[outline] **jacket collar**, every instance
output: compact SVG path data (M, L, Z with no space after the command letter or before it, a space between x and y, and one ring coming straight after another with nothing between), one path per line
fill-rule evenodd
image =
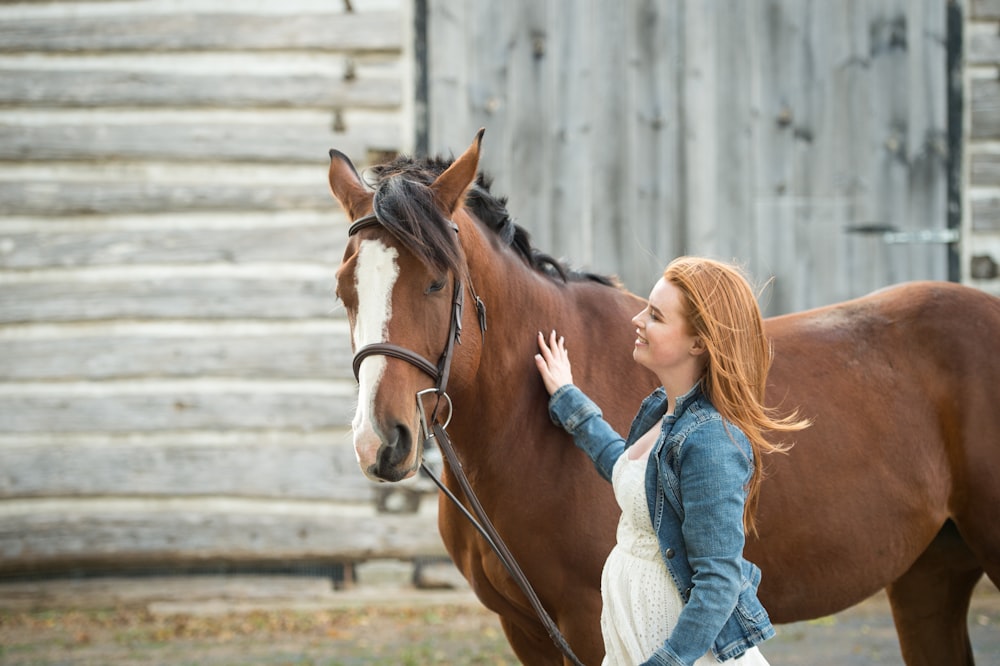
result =
M630 446L643 433L647 431L658 421L666 416L667 396L665 389L661 386L655 389L644 401L637 415L632 424L627 441ZM677 398L674 412L670 418L675 420L703 396L699 382L692 387L688 392Z
M685 393L677 398L675 403L674 416L678 417L695 401L702 396L701 385L700 381L694 385Z

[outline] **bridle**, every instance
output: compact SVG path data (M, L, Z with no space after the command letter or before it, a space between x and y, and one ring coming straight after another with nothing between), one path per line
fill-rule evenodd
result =
M434 438L433 428L428 425L437 421L437 413L443 399L448 404L448 417L442 428L446 428L452 417L452 401L446 390L455 343L461 344L462 320L464 305L464 288L461 280L455 275L453 291L451 317L444 349L437 363L433 363L420 354L395 344L383 342L366 344L355 353L352 364L355 378L359 380L360 366L365 358L375 355L387 356L406 361L421 370L435 381L434 387L420 391L416 394L418 411L424 443ZM350 226L348 232L349 237L367 228L383 226L374 213L358 219ZM470 289L473 293L479 315L480 328L484 341L486 329L485 306L472 287L470 279ZM429 422L424 409L423 396L431 393L436 394L438 398ZM421 467L436 481L428 468ZM457 234L457 227L452 223Z
M359 376L360 366L363 360L369 356L376 355L390 356L406 361L420 369L437 381L435 388L439 395L446 395L445 391L449 374L454 345L461 342L462 318L464 303L464 290L461 280L455 277L453 294L451 320L445 348L437 364L432 363L420 354L391 343L374 343L366 345L357 351L353 359L353 369L356 380ZM371 214L356 221L349 227L348 235L352 236L365 229L382 225L375 214ZM482 332L485 337L485 309L480 299L476 296L477 307L483 313L480 319Z
M356 352L353 359L354 378L359 379L360 367L365 358L375 355L389 356L407 362L421 370L435 381L436 386L416 392L417 411L419 415L424 446L432 440L436 442L472 509L474 516L429 467L422 462L421 468L464 515L489 544L532 605L555 644L574 665L583 666L544 607L513 555L494 527L472 488L446 431L453 412L452 402L446 391L455 344L461 344L462 321L465 287L459 275L455 275L449 331L442 354L436 365L418 353L394 344L382 342L365 345ZM360 218L351 224L348 231L349 237L365 229L383 226L375 213ZM485 343L486 323L486 307L476 293L469 275L468 286L476 305L480 330ZM424 410L423 397L431 392L437 395L437 401L429 419ZM448 405L448 417L443 424L438 422L438 412L443 400ZM451 221L452 227L457 234L459 228Z

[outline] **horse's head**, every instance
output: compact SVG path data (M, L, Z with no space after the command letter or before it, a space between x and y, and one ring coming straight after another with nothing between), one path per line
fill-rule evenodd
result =
M359 386L359 401L353 425L355 451L362 471L373 480L396 481L412 476L421 464L422 409L428 420L450 417L450 404L443 392L455 342L465 317L475 322L474 308L464 308L467 268L454 221L477 174L482 129L471 146L443 172L396 169L391 165L378 169L374 193L363 182L348 157L331 150L330 189L353 223L341 266L337 273L337 296L345 306L349 320Z

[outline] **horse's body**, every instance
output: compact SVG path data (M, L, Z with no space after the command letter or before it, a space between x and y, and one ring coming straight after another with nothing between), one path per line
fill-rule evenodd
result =
M917 283L885 290L867 298L767 321L775 353L767 401L815 420L812 427L797 434L790 454L770 456L758 514L759 538L747 543L747 556L764 570L760 597L776 622L796 621L839 611L887 587L907 664L972 663L965 619L973 586L984 571L1000 585L1000 329L1000 299L949 283ZM449 432L477 495L577 655L588 665L601 662L599 571L614 541L618 510L610 487L547 416L547 396L533 364L537 331L556 329L566 337L577 384L601 406L608 421L622 433L655 380L631 361L634 332L629 320L645 301L620 289L579 277L560 279L534 253L481 182L475 186L479 141L442 173L446 163L397 163L379 174L375 211L386 226L367 229L350 238L338 276L338 294L348 310L355 347L386 340L435 360L445 345L453 280L465 280L486 305L488 329L481 337L474 308L464 309L462 343L456 346L447 390L455 406ZM397 358L370 357L361 366L355 445L362 468L371 477L395 481L416 471L420 447L414 394L433 385L422 371ZM442 499L438 526L449 553L485 605L496 612L519 659L531 665L563 662L525 598L481 538L454 507ZM372 213L374 200L344 156L332 153L330 188L353 220ZM438 243L453 243L459 254L449 261L418 249ZM406 231L398 220L420 227ZM456 487L446 468L445 484Z

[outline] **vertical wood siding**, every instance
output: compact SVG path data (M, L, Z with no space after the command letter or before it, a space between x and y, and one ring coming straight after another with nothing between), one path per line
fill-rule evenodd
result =
M486 127L483 166L495 176L497 190L509 196L512 214L533 233L537 245L582 267L619 274L631 289L645 294L669 258L686 252L743 262L760 281L776 278L765 303L770 313L787 312L857 296L890 283L919 278L947 279L947 253L944 245L916 243L905 233L946 228L948 171L945 8L935 0L830 3L804 0L699 1L631 0L619 3L515 0L509 3L466 3L459 0L428 0L429 139L431 152L459 152L480 126Z
M364 166L371 156L406 148L406 28L400 1L355 0L351 3L311 0L264 2L112 0L93 2L0 4L0 573L91 565L349 558L441 551L433 517L375 517L371 486L356 468L348 426L356 400L346 320L333 297L333 277L346 237L345 220L326 189L327 151L335 146Z

